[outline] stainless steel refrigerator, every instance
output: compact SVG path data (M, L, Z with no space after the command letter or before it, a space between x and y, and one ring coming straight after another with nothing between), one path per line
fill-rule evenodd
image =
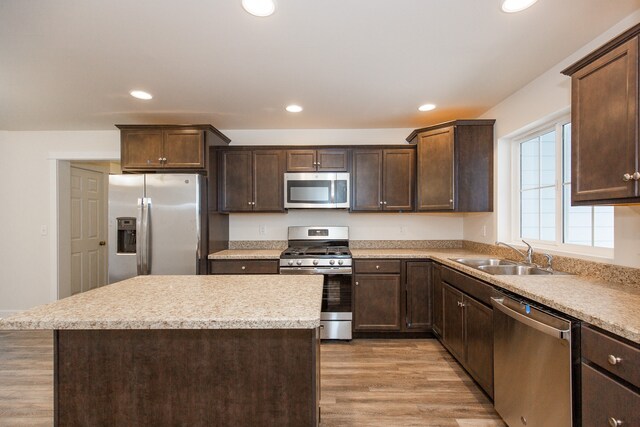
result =
M203 177L196 174L134 174L130 175L109 175L109 284L138 275L158 274L163 275L186 275L199 273L203 252L202 247L201 204Z

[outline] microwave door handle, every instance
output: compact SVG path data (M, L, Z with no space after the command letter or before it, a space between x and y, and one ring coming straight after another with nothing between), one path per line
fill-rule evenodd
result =
M330 182L330 203L334 205L336 204L335 197L335 189L337 182L335 179L331 181Z

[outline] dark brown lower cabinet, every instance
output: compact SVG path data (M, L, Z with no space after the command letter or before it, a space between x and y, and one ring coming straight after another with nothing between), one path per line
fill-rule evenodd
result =
M357 274L354 279L354 331L400 331L401 327L400 319L401 309L401 283L399 274Z
M582 427L594 427L614 425L627 426L640 426L640 394L628 387L588 365L583 363L582 368Z
M607 426L640 426L640 345L595 328L583 322L581 330L582 382L582 425L586 427Z
M462 306L463 300L463 293L445 283L442 285L443 291L443 298L444 330L443 341L445 345L458 361L464 361L464 323Z
M433 290L432 305L432 313L433 317L432 322L433 332L439 337L443 337L443 285L441 281L441 270L439 264L434 264L432 270L432 286Z
M467 291L474 294L484 294L487 290L487 285L477 280L447 268L439 284L434 287L439 290L434 293L434 306L442 303L442 325L441 340L443 344L477 382L489 396L493 397L493 312L492 308L477 300L456 287L456 283Z
M465 328L466 356L466 367L471 374L482 387L486 390L488 394L492 395L493 385L493 310L469 297L465 296L464 300Z
M209 274L278 274L278 260L210 260Z
M431 302L432 286L431 274L432 266L432 262L415 262L411 261L405 263L405 305L406 309L405 320L405 328L409 330L429 331L432 327L432 306Z
M54 372L54 426L315 426L319 424L319 329L247 329L243 330L221 329L179 330L60 330L54 332L55 367Z
M405 261L397 259L368 259L354 261L353 301L354 320L353 324L354 332L371 333L393 333L397 336L426 336L431 335L432 329L432 269L433 263L429 261Z

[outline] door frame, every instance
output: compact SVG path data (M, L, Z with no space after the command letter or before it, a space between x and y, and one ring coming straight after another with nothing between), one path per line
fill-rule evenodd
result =
M70 232L71 213L70 208L70 173L71 161L120 161L120 152L75 152L48 152L49 168L49 184L50 188L49 207L49 214L50 218L49 225L50 234L49 245L50 293L49 298L51 302L58 300L60 296L65 294L60 292L60 284L70 283L70 249L71 245Z

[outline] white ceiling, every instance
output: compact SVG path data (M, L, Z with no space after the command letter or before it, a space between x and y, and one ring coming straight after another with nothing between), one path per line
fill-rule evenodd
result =
M482 113L640 7L640 0L539 0L530 10L517 14L501 13L498 0L277 0L277 12L269 18L257 18L245 13L238 0L0 0L0 130L114 129L114 123L210 123L221 129L313 128L362 128L417 127L456 118L473 118ZM135 88L151 91L155 99L146 102L130 98L128 91ZM305 110L296 115L283 111L288 103L299 103ZM439 105L434 112L417 112L417 106L427 102Z

